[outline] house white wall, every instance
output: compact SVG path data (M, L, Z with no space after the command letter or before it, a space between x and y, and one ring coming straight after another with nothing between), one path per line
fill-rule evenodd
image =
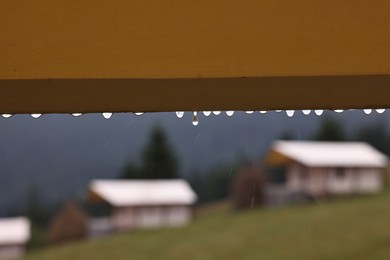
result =
M377 168L378 169L362 168L342 168L342 169L334 167L324 168L310 168L297 163L293 163L288 167L287 174L287 186L290 188L303 191L316 197L327 195L339 195L357 193L373 193L378 192L382 189L383 183L383 169Z
M374 169L356 168L354 169L346 169L343 175L341 176L337 174L337 169L328 169L327 179L326 186L327 192L331 194L337 194L364 193L373 193L378 192L382 189L383 175L383 169Z
M158 227L179 226L186 225L191 221L192 217L192 210L190 206L183 206L180 205L176 206L158 206L136 207L128 207L114 208L112 216L112 222L114 226L117 230L125 230L143 228L154 228Z
M360 177L358 183L358 188L360 192L375 192L380 191L383 187L384 173L382 170L378 169L368 169L360 173Z
M98 238L106 236L112 234L115 230L112 221L110 217L100 217L96 218L93 218L89 219L88 226L88 237L91 238Z
M8 260L13 259L19 259L23 257L25 253L25 249L23 245L0 245L0 259Z
M303 176L300 176L304 174L304 173L300 171L299 166L298 164L293 164L288 167L286 172L287 176L286 175L287 184L291 189L296 190L301 190L305 189L305 181Z

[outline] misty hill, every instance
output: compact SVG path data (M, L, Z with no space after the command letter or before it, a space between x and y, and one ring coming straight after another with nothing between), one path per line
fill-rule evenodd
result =
M121 172L127 160L137 161L140 150L147 141L149 131L154 124L161 124L166 130L181 163L180 173L185 176L196 170L201 171L211 166L244 157L254 160L259 160L273 140L290 131L297 139L305 139L311 136L318 126L321 118L313 114L305 116L298 110L293 118L288 118L285 113L270 112L264 115L256 112L250 115L237 111L231 118L225 115L205 117L200 113L199 118L200 124L196 127L191 124L192 117L191 113L186 113L183 119L178 119L174 113L153 113L137 116L129 113L113 115L111 119L105 119L99 114L89 114L78 117L67 115L44 115L38 119L34 119L27 115L17 115L7 119L0 118L0 215L6 213L7 208L21 206L32 189L38 190L44 201L57 201L70 197L82 196L90 179L97 178L116 178ZM327 112L342 121L350 133L358 126L375 123L379 121L388 123L390 113L365 115L362 111L349 111L342 114Z

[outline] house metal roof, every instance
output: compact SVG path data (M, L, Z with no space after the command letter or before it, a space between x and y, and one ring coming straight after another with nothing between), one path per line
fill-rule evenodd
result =
M271 151L267 160L272 163L278 155L285 158L280 161L292 160L310 167L365 167L382 168L387 166L388 159L385 155L366 143L358 142L321 142L299 141L276 141L271 147Z
M105 201L114 206L136 206L159 205L191 205L196 201L197 197L187 182L183 180L94 180L90 185L90 191Z

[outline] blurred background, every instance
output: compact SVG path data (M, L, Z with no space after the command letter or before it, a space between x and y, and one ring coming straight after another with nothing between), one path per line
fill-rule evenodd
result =
M368 115L360 109L341 112L325 111L320 117L312 111L308 116L297 110L291 118L285 112L249 113L237 111L229 117L224 111L219 115L198 113L199 125L193 126L193 113L187 111L181 119L174 113L149 113L138 116L131 113L115 114L107 120L100 114L88 114L77 117L69 115L43 115L37 120L28 115L16 115L0 121L0 257L24 257L28 259L104 259L111 257L118 259L180 259L184 257L196 259L242 258L293 259L388 259L390 255L390 194L387 190L387 164L379 169L381 176L377 188L368 192L345 192L335 194L331 192L311 193L306 190L290 190L285 188L289 178L285 169L268 165L267 160L275 140L296 141L310 141L363 142L369 144L379 154L387 157L390 153L390 112L378 113L374 110ZM341 167L336 166L333 173L341 179L350 173L340 172ZM11 235L19 232L21 236L8 240ZM114 181L94 184L96 180ZM358 166L351 165L351 169L358 171Z

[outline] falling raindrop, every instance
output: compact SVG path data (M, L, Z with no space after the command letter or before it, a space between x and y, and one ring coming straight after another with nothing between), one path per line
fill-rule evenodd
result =
M73 113L72 115L75 117L81 116L83 114L81 113Z
M246 114L250 114L254 113L254 111L245 111Z
M288 117L292 117L294 115L295 111L293 110L286 110L286 113Z
M176 112L176 116L179 118L182 118L184 116L184 112Z
M140 116L144 114L144 112L134 112L135 115Z
M264 114L268 112L265 110L260 110L259 113Z
M11 114L2 114L2 117L7 118L9 118L13 115Z
M211 115L211 111L203 111L203 114L207 117Z
M109 119L112 115L113 114L109 112L106 112L102 113L102 114L105 119Z
M215 115L217 115L221 114L221 111L213 111L214 116Z
M36 119L40 117L42 114L36 114L38 113L34 114L31 114L32 117Z
M315 114L319 116L322 115L324 111L322 110L315 110Z
M233 116L234 112L235 111L226 111L226 114L229 116Z
M311 110L302 110L302 111L304 115L309 115L311 112Z
M192 123L195 127L196 126L199 124L198 115L197 117L197 112L193 112L193 116Z
M373 109L365 109L363 110L365 114L371 114L372 110Z
M333 111L337 113L341 113L345 110L340 109L336 109L336 110Z
M376 109L376 112L380 114L384 113L386 109Z

